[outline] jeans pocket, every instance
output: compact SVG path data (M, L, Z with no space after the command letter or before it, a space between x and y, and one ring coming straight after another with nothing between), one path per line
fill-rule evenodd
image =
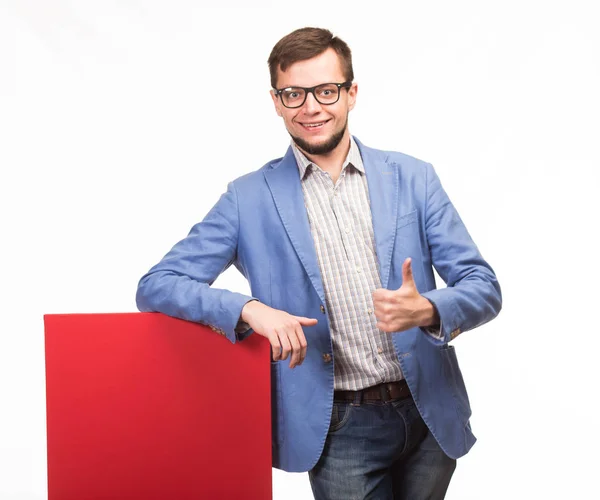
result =
M353 408L349 403L338 403L334 402L332 410L331 420L330 425L329 432L335 432L341 429L348 421Z
M412 451L416 447L418 446L425 436L427 431L427 427L423 420L413 399L411 398L406 398L406 399L392 402L392 406L403 420L405 429L405 444L401 455L404 456Z

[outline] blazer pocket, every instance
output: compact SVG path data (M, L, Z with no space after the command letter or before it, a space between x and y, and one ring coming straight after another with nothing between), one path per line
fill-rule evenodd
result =
M395 246L395 257L398 261L398 274L400 277L401 273L400 266L406 257L410 257L414 259L421 258L423 254L423 245L418 223L419 217L418 210L415 209L398 217L396 225ZM413 269L414 271L416 262L413 260Z
M396 224L397 229L400 229L410 224L416 223L418 219L418 212L416 209L412 211L403 215L399 216L397 220L397 226Z
M440 348L443 364L444 374L451 388L454 399L457 412L460 419L465 423L468 421L472 413L464 381L458 362L454 346L446 345Z

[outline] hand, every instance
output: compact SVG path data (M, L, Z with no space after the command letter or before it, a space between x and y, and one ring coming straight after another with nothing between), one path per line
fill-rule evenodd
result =
M285 360L291 352L290 368L300 365L306 357L307 343L302 326L313 326L317 324L318 320L292 315L284 311L272 308L257 301L249 301L242 310L241 317L255 332L268 339L272 347L273 361Z
M407 258L404 262L402 268L402 286L397 290L376 289L373 295L374 314L377 320L377 327L387 333L403 331L419 326L429 326L440 322L437 313L431 302L418 293L413 277L411 263L411 259Z

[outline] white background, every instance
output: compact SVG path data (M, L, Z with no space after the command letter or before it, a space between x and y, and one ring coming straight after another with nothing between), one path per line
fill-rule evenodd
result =
M504 309L496 320L455 340L473 408L472 424L479 441L459 463L447 499L600 498L597 483L599 438L596 418L598 338L598 249L600 36L592 2L574 2L324 2L226 2L214 9L198 1L48 1L0 0L0 312L0 499L43 499L46 495L44 354L42 314L135 311L134 296L138 279L209 210L230 180L284 154L289 139L271 104L266 60L273 45L286 33L306 25L330 28L352 47L359 92L356 109L351 114L351 132L371 147L399 150L432 163L485 258L495 268L503 289ZM274 499L311 499L306 474L274 473ZM246 284L234 269L219 279L218 285L248 293Z

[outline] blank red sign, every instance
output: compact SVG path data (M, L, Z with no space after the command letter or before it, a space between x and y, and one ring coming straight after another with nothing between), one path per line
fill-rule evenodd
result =
M153 313L45 315L48 476L49 500L121 499L126 500L193 500L272 499L270 382L269 343L256 334L234 345L207 327Z

